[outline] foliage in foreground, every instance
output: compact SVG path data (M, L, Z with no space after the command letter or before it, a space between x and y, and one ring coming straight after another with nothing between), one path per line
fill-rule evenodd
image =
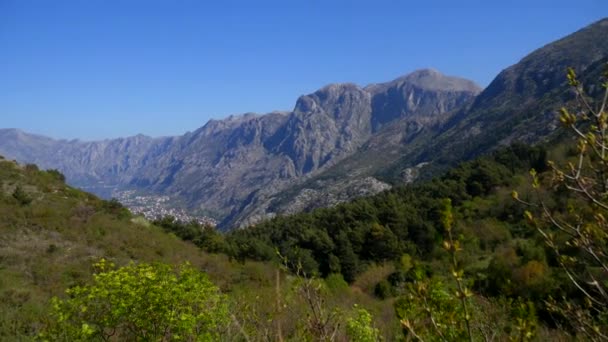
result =
M63 300L56 297L52 300L52 319L47 329L40 337L45 340L74 341L106 341L110 340L149 341L217 341L228 320L227 299L220 293L218 288L210 282L205 274L198 271L188 264L184 264L177 268L162 263L148 264L132 264L115 270L114 265L103 259L94 266L98 269L91 285L79 286L67 290L68 298Z
M530 206L534 214L526 211L526 215L554 255L562 273L576 289L578 297L549 298L546 302L550 311L562 319L564 326L574 330L581 336L594 340L608 340L608 76L608 63L604 70L602 87L584 88L583 84L579 81L573 69L568 70L568 81L576 96L576 101L570 106L561 108L560 122L571 131L576 139L576 147L571 159L563 163L549 162L553 172L549 175L540 175L534 170L530 171L536 197L530 202L520 199L517 193L513 193L514 198ZM557 206L551 204L546 193L555 193L562 194L562 202ZM590 96L588 91L595 92L595 96Z

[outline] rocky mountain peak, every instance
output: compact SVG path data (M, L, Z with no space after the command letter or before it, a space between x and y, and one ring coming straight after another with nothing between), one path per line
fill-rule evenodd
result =
M392 81L384 83L372 84L366 87L366 90L372 93L376 93L385 91L390 88L400 88L405 86L418 88L424 90L435 91L469 92L477 95L482 89L472 81L459 77L447 76L436 70L431 68L420 69L398 78Z
M473 82L459 77L446 76L434 69L421 69L389 82L368 85L365 89L372 96L372 125L375 132L397 119L410 119L427 122L440 120L442 115L462 106L473 99L482 89Z

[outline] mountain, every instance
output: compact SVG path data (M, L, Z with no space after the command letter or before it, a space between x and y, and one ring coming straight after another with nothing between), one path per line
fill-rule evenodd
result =
M390 82L371 85L363 88L353 84L331 84L311 94L299 97L292 112L276 112L260 115L250 113L221 120L212 120L197 130L177 137L155 138L140 136L94 142L55 140L14 130L0 130L0 154L25 162L62 170L72 184L103 194L109 189L144 189L150 192L169 195L184 203L192 210L201 210L221 220L224 227L240 225L271 215L265 208L267 201L296 183L332 166L352 155L373 136L394 122L402 120L424 127L446 120L447 113L473 100L480 90L472 81L445 76L434 70L420 70ZM377 185L358 194L374 193L388 187L373 179L368 179L367 183Z
M290 213L299 208L311 209L327 205L327 197L340 202L367 185L365 180L376 179L392 185L407 183L419 177L428 178L446 170L458 163L515 142L531 144L554 139L554 132L557 126L557 110L574 97L566 81L566 69L572 66L588 85L597 85L604 65L608 62L608 19L603 19L581 30L532 52L518 63L502 71L472 102L458 106L424 125L418 120L395 120L373 135L357 152L333 166L297 185L273 198L267 210L274 213ZM406 104L400 103L400 108L405 108Z
M22 162L37 164L44 168L57 169L64 173L71 184L92 191L105 197L110 197L111 190L122 184L128 184L133 181L133 176L150 165L155 158L166 152L169 146L174 142L175 138L152 138L142 135L125 138L92 142L85 142L77 140L55 140L44 136L29 134L16 129L0 129L0 154Z
M557 112L562 105L573 99L573 94L566 81L566 71L568 67L574 68L579 75L584 75L586 84L595 85L600 82L602 67L608 60L608 19L603 19L568 36L534 51L516 64L502 71L476 99L470 108L458 114L441 129L441 133L422 149L415 151L411 149L403 155L398 165L414 165L423 161L434 160L443 165L452 165L456 162L465 159L470 159L480 154L515 141L534 143L549 137L557 126Z
M603 65L608 59L608 19L604 19L533 52L514 65L504 70L482 92L472 81L444 75L433 69L419 70L389 82L360 87L354 84L331 84L298 99L292 111L260 115L251 113L208 122L205 126L181 136L160 138L140 136L94 142L55 140L12 130L0 130L0 154L25 162L34 162L45 168L56 168L64 172L72 184L106 195L112 189L136 189L167 195L192 211L201 211L219 220L222 228L248 225L266 217L333 205L359 196L373 194L391 187L442 172L461 160L467 160L513 142L534 143L550 140L556 127L556 110L574 97L565 82L565 69L571 65L592 84L596 83Z
M272 216L276 213L285 214L320 207L331 206L360 196L371 195L390 188L389 184L380 181L369 171L384 168L400 156L393 153L373 153L365 156L360 152L367 146L377 144L384 147L391 146L400 146L419 135L430 135L458 109L470 104L481 89L471 81L455 77L448 77L433 69L422 69L389 82L369 85L360 90L370 98L366 108L368 115L360 115L369 126L364 126L368 132L352 152L321 169L292 181L282 192L262 192L251 202L223 222L225 226L247 225L265 217ZM325 98L327 87L309 97L316 98ZM314 186L310 186L312 178L315 182Z

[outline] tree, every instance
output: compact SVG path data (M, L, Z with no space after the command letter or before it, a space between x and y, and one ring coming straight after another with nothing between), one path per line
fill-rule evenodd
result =
M52 298L52 320L41 336L43 340L90 341L126 340L133 341L165 341L176 340L199 341L217 341L228 319L228 314L226 300L217 287L209 281L206 275L198 271L187 263L177 267L159 263L149 264L132 264L115 270L114 265L103 259L94 266L99 270L94 276L92 284L72 288L66 291L69 297L65 299Z
M561 108L560 122L571 131L577 140L575 157L562 163L548 162L552 170L551 178L543 177L533 169L530 173L537 200L533 202L523 201L515 191L513 197L535 209L535 214L529 211L525 213L531 223L541 235L549 248L553 251L561 268L569 280L578 289L581 300L574 298L565 298L561 301L552 300L547 303L552 311L564 317L578 333L594 340L608 340L608 107L608 65L606 65L600 92L598 87L589 87L587 92L572 68L568 70L567 79L577 97L574 103ZM558 201L551 197L560 196Z
M443 199L443 208L440 213L444 234L443 247L450 257L452 285L448 285L439 278L433 277L429 278L422 268L415 267L410 270L412 281L405 284L405 293L395 301L394 307L407 338L420 341L430 340L451 341L459 341L492 340L487 332L492 331L496 334L497 326L493 326L494 322L489 322L482 319L483 313L480 308L474 305L473 298L474 294L468 288L462 263L458 256L463 250L460 240L454 239L453 234L454 219L451 199ZM533 306L508 303L510 311L510 321L507 326L501 329L509 339L523 341L534 339L536 326Z

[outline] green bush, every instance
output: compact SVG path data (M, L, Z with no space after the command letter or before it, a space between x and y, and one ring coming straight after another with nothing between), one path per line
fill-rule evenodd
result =
M378 329L373 327L372 322L372 316L369 312L364 309L360 309L355 305L356 316L347 320L347 335L350 341L355 342L373 342L380 341L380 334Z
M51 175L54 179L61 182L61 183L65 183L66 178L65 177L61 172L55 169L50 169L46 171L47 173L47 174Z
M332 294L336 295L348 292L349 288L348 284L344 279L342 275L334 273L329 275L325 278L325 283L327 287Z
M113 266L103 259L96 266L100 271L94 275L94 284L72 288L67 291L69 297L65 299L52 298L52 321L40 337L44 340L87 341L106 341L110 338L121 340L182 340L217 341L223 328L227 324L228 316L226 300L217 287L209 281L206 275L198 271L188 264L175 268L165 264L133 264L115 270Z

